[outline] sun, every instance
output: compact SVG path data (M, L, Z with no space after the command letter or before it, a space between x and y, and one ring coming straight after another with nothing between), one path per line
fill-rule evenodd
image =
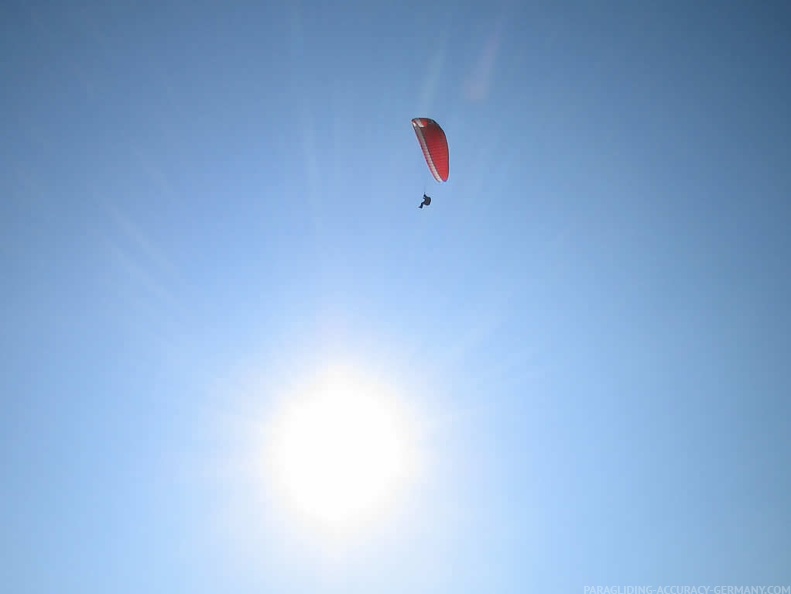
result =
M276 416L271 430L268 451L268 464L272 482L282 501L303 520L336 535L342 535L365 527L378 519L389 509L415 476L417 459L413 428L405 408L393 391L348 369L336 368L321 375L308 389L289 400Z

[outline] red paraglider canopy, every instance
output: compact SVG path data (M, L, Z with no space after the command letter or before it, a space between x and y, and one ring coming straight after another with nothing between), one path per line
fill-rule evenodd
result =
M433 119L427 118L414 118L412 121L413 128L420 144L427 164L433 176L437 182L447 182L449 175L449 151L446 136L443 130Z

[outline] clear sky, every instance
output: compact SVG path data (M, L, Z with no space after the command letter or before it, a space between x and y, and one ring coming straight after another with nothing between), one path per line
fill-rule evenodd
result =
M580 592L593 585L790 585L791 574L791 10L786 2L337 1L315 2L4 2L0 10L0 355L0 581L6 593L378 593ZM262 473L275 412L328 369L341 367L381 388L411 414L410 442L421 469L376 522L342 543L329 543L286 511ZM450 142L450 180L441 186L431 179L409 122L418 115L439 121ZM430 207L418 210L423 191L435 198Z

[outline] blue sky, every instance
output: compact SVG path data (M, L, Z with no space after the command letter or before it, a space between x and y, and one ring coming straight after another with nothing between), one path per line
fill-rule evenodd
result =
M791 403L791 205L791 12L783 2L493 2L5 3L1 10L0 273L3 279L0 384L0 576L7 592L582 592L585 585L791 585ZM329 562L281 519L246 469L256 454L252 436L288 388L338 360L398 387L408 404L423 412L429 473L402 506L397 520ZM435 118L450 141L451 180L440 186L431 179L410 125L414 116ZM416 209L425 190L435 198L429 209Z

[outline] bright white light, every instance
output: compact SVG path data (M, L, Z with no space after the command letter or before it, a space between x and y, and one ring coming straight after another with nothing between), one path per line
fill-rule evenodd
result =
M284 407L273 426L268 454L271 474L278 491L290 508L302 517L337 536L366 526L387 510L415 473L415 446L409 420L395 396L380 386L348 371L336 369L322 376L306 393L297 395Z

